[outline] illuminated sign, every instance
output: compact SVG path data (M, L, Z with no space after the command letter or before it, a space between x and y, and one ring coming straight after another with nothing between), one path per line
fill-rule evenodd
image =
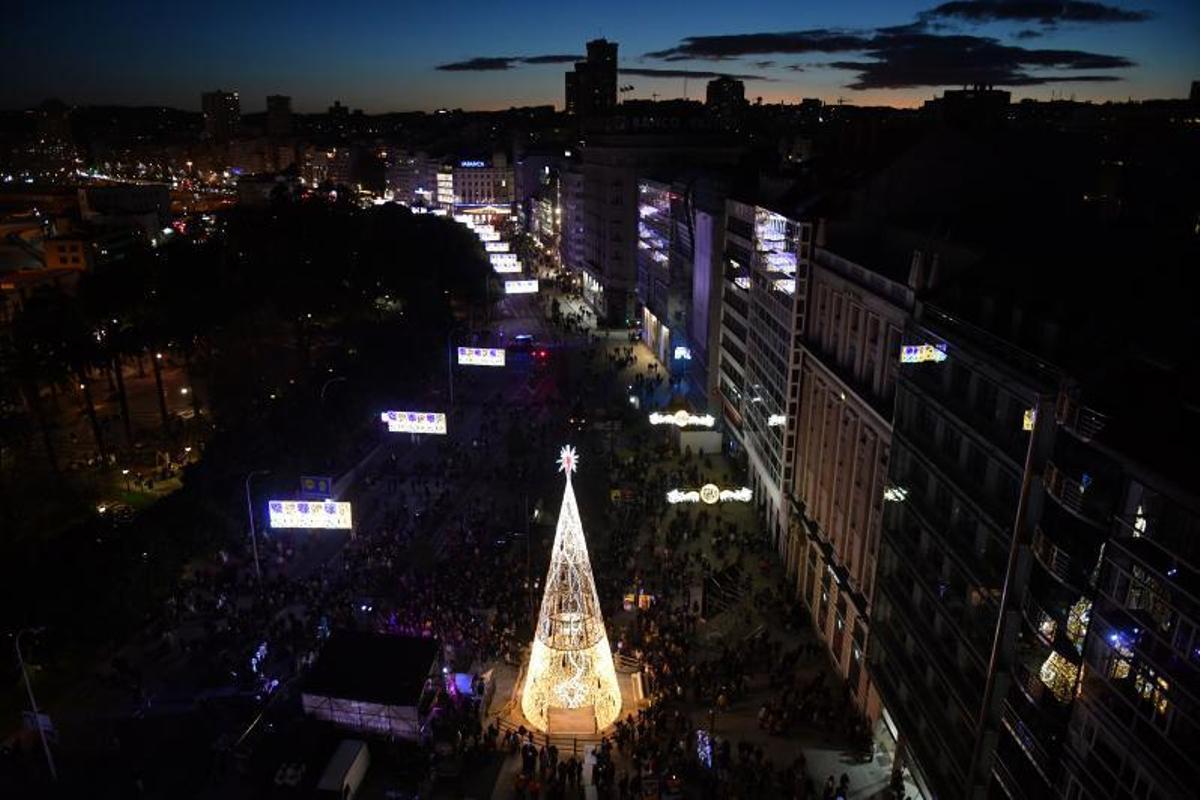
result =
M692 355L690 349L686 346L676 346L674 350L674 358L677 360L692 360Z
M673 504L702 502L709 505L726 502L751 502L753 498L753 491L748 487L742 487L738 489L722 489L711 483L703 486L698 490L685 490L673 489L666 494L667 502Z
M1036 409L1025 409L1023 415L1023 422L1022 427L1024 431L1032 431L1034 426L1035 416Z
M649 422L653 425L671 424L681 428L691 426L713 427L716 419L711 415L697 416L682 409L672 414L665 414L654 412L649 415Z
M506 242L495 241L491 242L484 242L485 251L489 253L507 253L509 250L509 244Z
M505 349L498 348L458 347L458 364L463 365L494 366L501 367L505 365Z
M531 280L509 280L505 281L505 290L506 294L524 294L537 293L539 290L539 284L537 279Z
M308 499L321 499L329 497L332 493L332 485L333 481L330 477L318 476L300 476L301 495Z
M467 225L469 228L472 224L472 220L469 215L455 214L453 217L454 221L463 224Z
M786 425L787 419L785 415L779 414L769 415L767 423L769 427L778 427Z
M901 363L943 362L947 359L946 346L943 342L935 345L926 344L916 345L906 345L902 347L900 359Z
M485 243L490 242L496 242L500 241L500 234L497 232L481 231L477 229L476 232L480 240Z
M885 488L884 495L885 501L892 502L903 502L907 496L908 490L902 487L895 486Z
M489 256L494 271L501 274L508 273L519 273L522 269L521 264L518 260L516 254L508 253L494 253Z
M486 163L481 160L464 160L460 162L460 167L465 168L478 168L485 167Z
M321 501L316 502L300 501L283 501L273 500L268 503L270 524L272 528L287 529L352 529L351 505L349 502Z
M381 412L381 419L387 426L389 432L404 432L443 435L447 433L446 417L444 413L400 411Z

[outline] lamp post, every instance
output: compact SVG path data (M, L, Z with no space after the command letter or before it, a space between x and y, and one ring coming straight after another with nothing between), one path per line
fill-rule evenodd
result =
M321 388L319 395L321 404L323 404L325 397L325 393L328 387L333 384L339 382L343 382L348 379L344 376L337 376L325 381Z
M41 632L43 628L26 628L17 632L14 643L17 656L30 703L33 716L39 735L46 759L49 772L52 781L57 781L57 774L52 755L37 705L20 645L20 639L23 634L30 631L37 633Z
M254 470L248 474L245 480L245 489L250 536L256 576L257 581L261 586L262 578L262 574L257 549L257 545L253 509L251 498L250 487L251 480L257 476L269 474L269 470Z

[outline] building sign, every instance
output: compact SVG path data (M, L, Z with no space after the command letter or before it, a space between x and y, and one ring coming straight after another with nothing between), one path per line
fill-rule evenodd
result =
M512 253L493 253L489 257L491 263L494 271L499 274L518 273L522 270L521 264L516 255Z
M458 364L463 365L469 365L503 367L505 363L505 349L498 348L458 347Z
M673 504L702 502L706 504L714 504L726 502L750 502L753 498L753 491L748 487L742 487L738 489L722 489L711 483L703 486L698 490L685 490L673 489L667 493L667 502Z
M485 162L481 160L464 160L460 162L460 167L465 168L481 168L486 166Z
M500 253L509 253L509 244L506 242L495 241L493 242L484 242L485 251L491 254Z
M902 346L900 359L901 363L943 362L947 359L946 346L943 342L935 345L927 344Z
M674 358L677 360L692 360L692 354L689 347L680 345L674 348Z
M505 281L505 294L530 294L539 292L539 284L537 279L531 280L509 280Z
M400 433L404 432L426 434L436 434L445 435L447 431L446 416L442 413L402 411L387 411L381 413L381 419L387 426L389 432Z
M287 501L273 500L267 503L271 528L284 529L340 529L347 530L352 528L351 504L347 502L323 501L314 502L304 501Z
M694 415L682 409L672 414L665 414L654 412L649 415L649 422L653 425L671 424L681 428L690 426L713 427L716 419L711 415Z

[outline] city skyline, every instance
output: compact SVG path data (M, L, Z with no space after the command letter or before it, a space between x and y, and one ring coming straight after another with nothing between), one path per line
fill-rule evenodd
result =
M79 24L49 37L39 34L55 23L44 9L25 8L1 35L17 76L0 94L0 108L25 108L52 96L77 105L164 105L198 110L200 93L221 87L241 94L244 113L261 111L268 93L292 95L298 113L322 111L335 100L370 113L447 108L481 110L563 103L562 75L582 53L586 40L602 36L620 45L620 83L635 87L622 98L702 98L706 81L724 73L747 81L746 98L793 103L806 96L865 105L915 106L946 89L980 81L1011 90L1015 99L1065 97L1095 101L1181 97L1200 70L1200 49L1193 45L1200 9L1186 2L1031 2L1024 0L883 3L873 0L796 12L786 4L771 2L747 9L695 2L685 20L668 8L646 8L622 1L594 13L536 1L514 8L465 1L452 9L365 4L332 12L318 6L262 6L249 10L219 2L201 19L136 1L112 10L78 4Z

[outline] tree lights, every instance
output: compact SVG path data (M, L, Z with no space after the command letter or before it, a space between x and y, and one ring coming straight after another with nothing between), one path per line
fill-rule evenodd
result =
M566 484L556 530L542 604L536 628L521 698L521 708L528 722L540 730L549 731L552 709L592 709L597 731L613 723L620 714L621 696L597 595L581 521L570 477L577 467L578 457L574 448L567 446L560 451L559 468L566 476Z

